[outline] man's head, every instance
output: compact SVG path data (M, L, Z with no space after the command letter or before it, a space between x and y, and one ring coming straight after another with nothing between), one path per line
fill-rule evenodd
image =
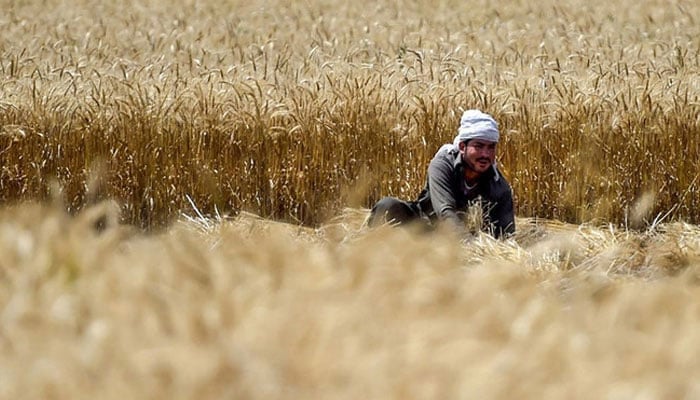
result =
M459 128L458 133L454 140L453 144L460 152L462 157L468 168L479 175L487 171L493 164L495 159L496 145L499 139L499 135L498 124L491 115L484 113L479 110L467 110L462 115Z

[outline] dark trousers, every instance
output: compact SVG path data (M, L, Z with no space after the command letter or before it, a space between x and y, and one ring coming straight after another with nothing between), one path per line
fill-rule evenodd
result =
M429 220L422 218L420 211L415 202L408 202L392 197L384 197L375 204L371 210L367 223L369 227L374 227L389 223L395 225L402 225L410 223L419 222L429 225Z

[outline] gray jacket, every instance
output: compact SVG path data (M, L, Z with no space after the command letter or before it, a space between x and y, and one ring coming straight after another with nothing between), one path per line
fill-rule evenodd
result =
M512 190L510 186L494 164L491 170L481 176L475 188L467 191L466 182L464 178L464 163L458 149L451 144L446 144L439 149L429 165L426 185L415 202L424 218L428 218L432 222L447 220L454 224L460 233L465 233L465 225L459 215L475 202L479 202L481 206L486 230L497 238L504 234L512 234L515 230Z

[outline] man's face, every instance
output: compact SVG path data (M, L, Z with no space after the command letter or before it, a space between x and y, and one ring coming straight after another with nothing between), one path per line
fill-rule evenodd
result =
M467 166L467 167L480 174L486 172L494 162L496 150L496 143L490 141L478 139L472 139L466 143L462 142L459 145L461 155Z

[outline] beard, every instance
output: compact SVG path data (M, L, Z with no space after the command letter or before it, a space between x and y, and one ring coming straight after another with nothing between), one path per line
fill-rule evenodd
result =
M466 162L465 163L467 167L473 171L477 172L484 172L494 163L488 158L486 158L482 157L475 160L474 164L469 160L465 160ZM481 171L477 169L477 165L481 164L483 161L484 165L483 171Z

